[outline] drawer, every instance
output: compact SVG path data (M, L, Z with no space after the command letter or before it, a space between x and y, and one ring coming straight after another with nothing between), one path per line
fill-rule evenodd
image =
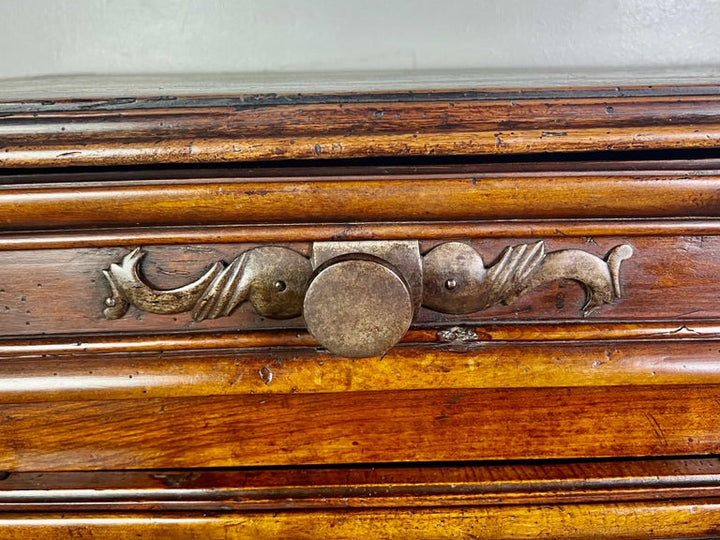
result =
M456 171L347 176L337 167L332 178L237 177L151 180L86 179L25 187L15 184L0 194L9 222L2 253L2 364L7 440L2 467L14 470L72 468L176 467L269 465L696 455L716 452L718 313L715 299L719 239L713 218L718 190L711 162L687 179L667 161L662 169L595 171L579 170L497 172L465 166ZM302 301L319 251L351 256L369 246L390 261L409 244L417 251L404 276L414 284L412 325L394 348L359 355L328 352L305 326ZM226 316L198 315L199 297L212 289L208 277L229 275L235 267L236 279L225 284L226 295L240 298ZM564 211L576 219L523 219L530 206L547 213L543 196L577 193ZM426 204L437 200L432 221L416 222L419 212L384 195L403 189ZM348 200L371 217L377 206L398 221L339 222ZM295 308L269 316L257 303L283 301L291 291ZM327 290L357 304L372 292L373 282L354 291ZM176 226L163 210L195 214L200 225ZM400 307L387 299L368 318L394 317ZM294 200L332 214L321 224ZM148 307L129 294L136 288L154 292ZM267 283L298 281L277 295ZM103 213L103 228L79 228ZM334 303L320 299L314 310L333 312ZM290 224L253 222L270 221L269 212L286 217ZM149 209L131 219L135 198ZM47 219L46 230L33 231L32 219ZM617 217L620 205L629 207L635 218ZM485 215L505 206L503 220ZM270 200L266 210L254 206L256 198ZM73 207L53 218L50 209Z

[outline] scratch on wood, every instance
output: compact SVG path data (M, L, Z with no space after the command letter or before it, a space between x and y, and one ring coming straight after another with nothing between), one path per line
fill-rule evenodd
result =
M689 333L698 335L702 334L699 332L686 326L687 325L683 325L678 328L674 330L666 332L665 331L665 335L670 335L683 333Z
M177 488L189 483L191 483L196 480L202 475L198 472L193 472L191 473L177 473L157 474L153 474L153 477L160 480L169 487L173 488Z
M662 443L665 447L667 444L667 440L661 427L655 418L651 413L645 413L646 417L651 424L654 432L657 437Z

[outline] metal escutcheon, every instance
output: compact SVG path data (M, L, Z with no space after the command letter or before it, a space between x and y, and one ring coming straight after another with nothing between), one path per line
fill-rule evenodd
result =
M160 291L146 282L139 267L145 253L139 247L102 272L109 284L111 295L105 299L103 313L107 319L119 319L132 307L149 313L170 314L190 311L195 321L231 316L235 309L247 300L259 316L281 319L304 316L308 330L328 352L341 356L357 358L381 355L397 343L407 331L421 306L443 313L460 315L489 309L499 304L511 304L521 296L549 281L568 279L578 282L586 291L585 302L580 311L583 317L621 298L620 266L634 254L632 246L624 244L614 246L602 257L576 248L547 252L543 241L506 246L488 267L479 252L469 244L458 242L440 243L422 256L417 240L386 241L317 242L313 244L311 258L286 247L264 246L253 248L235 257L231 263L215 262L198 280L176 289Z

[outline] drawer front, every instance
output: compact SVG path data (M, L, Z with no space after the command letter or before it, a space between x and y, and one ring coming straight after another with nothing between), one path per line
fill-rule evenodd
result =
M720 395L718 290L720 223L716 219L715 169L698 167L687 179L667 163L644 170L590 170L592 164L552 171L489 172L486 167L381 176L336 170L332 178L248 178L241 175L187 180L108 179L72 184L72 174L58 184L0 189L0 207L12 208L0 251L0 329L2 428L0 467L6 470L34 470L264 466L309 464L703 455L719 451L720 437L715 426ZM371 245L390 254L409 244L417 251L410 295L417 305L410 328L394 347L358 359L330 352L302 316L302 305L275 317L249 281L251 273L283 272L297 263L310 274L321 249L360 251ZM209 279L229 273L239 269L226 295L247 298L218 318L197 315L197 300L211 288ZM447 283L461 289L475 279L460 309ZM373 291L361 288L346 294L352 306ZM131 293L139 288L152 300L144 303ZM252 262L257 253L270 253L270 258ZM391 318L398 306L382 306ZM430 213L419 222L421 204ZM414 204L400 203L403 191ZM306 293L303 273L299 300Z

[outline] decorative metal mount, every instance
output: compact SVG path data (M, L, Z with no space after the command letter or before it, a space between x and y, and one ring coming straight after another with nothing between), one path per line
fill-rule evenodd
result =
M418 241L315 242L311 259L288 248L273 246L253 248L236 257L230 264L215 262L198 280L173 290L154 289L142 276L138 267L145 253L138 247L104 272L113 294L105 300L104 316L110 320L122 317L131 305L145 312L163 314L190 312L196 321L228 316L243 302L249 301L260 316L282 319L303 315L310 333L331 352L346 357L365 357L381 354L394 345L408 329L420 305L444 313L463 314L484 310L498 304L509 304L543 283L559 279L571 279L581 284L586 291L586 301L580 313L585 316L605 304L610 304L621 297L619 272L622 261L632 256L632 247L626 244L613 247L603 259L581 250L571 249L546 253L543 241L507 247L491 266L485 267L481 255L467 244L456 242L442 243L421 257Z
M106 299L105 318L118 319L126 313L130 305L148 313L171 314L191 311L194 320L199 321L227 316L239 305L248 300L259 315L271 318L283 319L297 317L302 313L302 303L308 281L312 273L310 261L301 254L283 247L269 246L252 249L238 256L227 266L222 262L216 262L197 280L180 288L169 290L154 289L141 277L138 266L145 254L139 247L123 258L121 264L113 264L103 272L111 287L112 296Z

